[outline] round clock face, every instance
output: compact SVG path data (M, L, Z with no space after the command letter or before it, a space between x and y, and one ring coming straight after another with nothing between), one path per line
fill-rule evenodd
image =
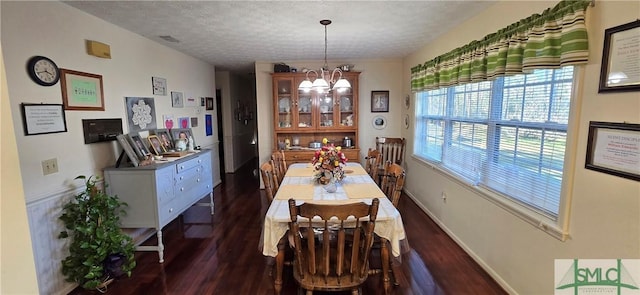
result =
M33 56L29 61L27 66L27 70L29 75L33 81L40 85L45 86L51 86L55 84L59 81L60 75L59 69L55 63L51 59L41 56Z

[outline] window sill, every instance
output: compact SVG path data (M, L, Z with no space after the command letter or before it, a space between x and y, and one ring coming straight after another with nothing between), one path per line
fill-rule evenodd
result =
M424 166L432 168L448 178L473 192L515 216L557 239L561 241L565 241L570 238L569 233L565 231L559 226L557 221L546 216L533 211L518 203L491 190L478 186L473 183L458 176L447 169L414 155L411 155L412 159Z

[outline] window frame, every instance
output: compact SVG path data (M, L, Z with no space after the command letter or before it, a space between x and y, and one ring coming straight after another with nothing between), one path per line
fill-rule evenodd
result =
M562 171L563 175L560 188L558 211L555 217L542 213L506 195L485 186L478 186L474 180L451 169L446 167L442 161L444 154L444 148L441 148L440 162L417 154L418 146L418 132L421 128L420 123L426 120L440 120L446 123L448 114L454 108L446 106L442 115L426 117L420 114L419 92L412 92L415 107L414 112L415 117L412 136L414 140L414 145L412 151L412 158L417 161L441 173L459 184L467 187L475 193L526 222L560 240L564 241L570 237L568 229L575 168L579 125L579 108L582 98L582 82L584 78L584 66L573 66L573 78L566 129L566 144ZM524 127L538 127L544 124L533 124L519 121L513 122L513 126ZM488 116L487 130L495 130L488 125L497 123ZM443 146L447 128L443 126ZM466 120L466 122L476 122L473 120ZM487 142L491 136L491 135L487 135ZM491 97L491 104L495 103ZM453 120L449 116L448 120ZM564 128L559 128L564 132ZM554 126L550 124L546 126Z

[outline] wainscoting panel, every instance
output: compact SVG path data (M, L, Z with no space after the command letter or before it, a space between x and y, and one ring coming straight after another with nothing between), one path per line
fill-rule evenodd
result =
M66 282L61 267L61 262L68 254L68 248L70 244L70 239L59 239L58 235L64 228L63 223L58 219L61 214L62 208L66 202L83 189L77 191L69 191L41 199L27 204L27 211L38 282L39 294L43 294L60 295L67 294L75 288L77 284Z

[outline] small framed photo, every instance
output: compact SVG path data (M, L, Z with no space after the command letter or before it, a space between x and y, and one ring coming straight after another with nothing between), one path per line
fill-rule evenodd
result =
M155 155L160 155L166 152L164 149L160 140L157 135L149 135L147 138L148 141L152 150Z
M63 104L65 110L101 111L105 111L102 77L101 75L87 73L65 69L60 69L61 77L61 83Z
M640 46L640 19L635 21L614 27L605 30L603 54L602 59L599 86L598 92L631 91L640 91L640 72L638 69L638 61L640 57L638 50Z
M34 104L22 103L22 115L25 135L33 135L53 133L63 132L67 132L67 129L65 115L62 104Z
M171 93L172 103L172 107L177 108L183 108L184 106L184 102L183 93L181 92L176 92L172 91Z
M123 149L124 153L125 154L126 154L129 160L134 167L137 167L140 163L137 155L133 148L130 144L128 140L126 135L122 134L120 134L115 137ZM122 162L123 156L121 155L118 160L116 164L116 167L120 167Z
M191 128L173 128L175 129L171 129L171 135L174 141L181 140L183 140L187 141L191 137L194 141L194 146L196 146L195 142L195 138L193 136Z
M145 159L150 153L149 149L147 147L139 134L129 134L129 136L128 137L131 143L132 147L138 156L139 159Z
M376 90L371 92L371 112L389 112L389 91Z
M637 181L640 181L640 124L612 123L591 121L589 125L589 129L586 155L585 168Z
M174 151L174 146L172 138L168 130L166 129L156 129L155 131L154 129L154 134L159 138L162 145L162 146L166 152L170 152Z
M205 98L206 100L206 110L213 110L214 108L214 101L213 97L207 97Z
M166 79L164 78L156 77L152 77L152 81L153 93L155 95L160 95L164 96L167 95L167 88Z

